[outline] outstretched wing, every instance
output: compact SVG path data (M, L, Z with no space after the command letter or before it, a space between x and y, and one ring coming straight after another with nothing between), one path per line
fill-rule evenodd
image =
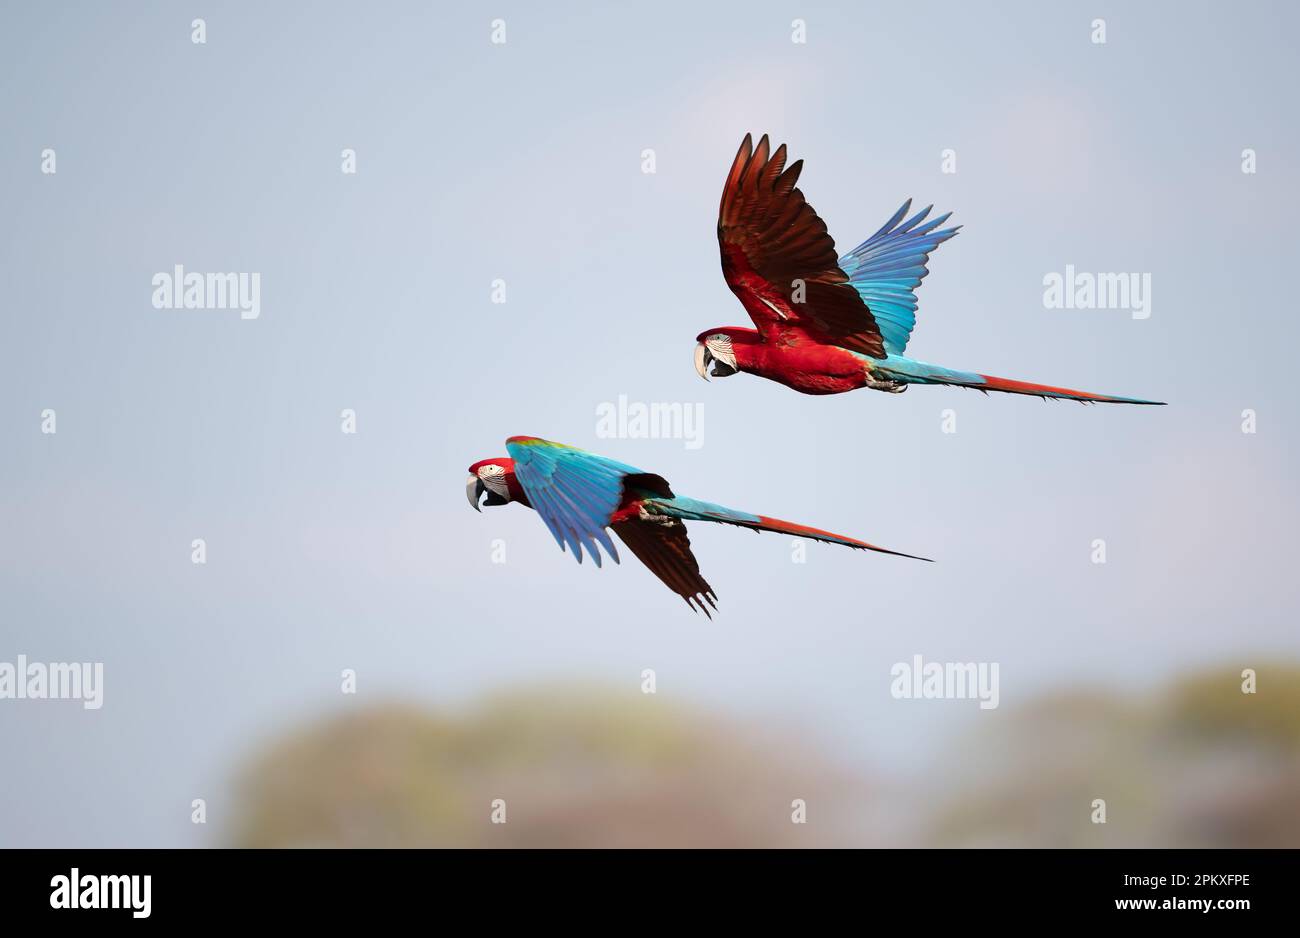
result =
M679 595L693 608L697 608L711 618L708 606L716 610L716 594L700 574L698 563L693 555L685 524L678 519L662 517L655 520L634 519L617 523L611 527L627 547L670 589Z
M667 483L660 477L619 462L566 445L528 436L514 436L506 441L507 450L515 462L515 474L533 507L540 515L562 549L570 548L581 564L584 544L598 567L602 564L598 544L618 563L617 552L605 529L622 502L626 485L656 493L670 492Z
M930 252L957 233L961 226L937 230L952 214L947 213L923 225L933 205L902 222L912 204L909 198L879 231L838 262L863 301L870 309L883 337L885 349L891 354L902 356L914 326L917 307L916 290L928 272L927 264Z
M795 185L802 167L802 160L785 167L786 148L783 144L769 157L769 141L765 134L751 153L752 139L747 133L728 174L719 208L718 235L724 276L764 336L779 335L783 328L797 327L840 346L882 358L886 355L882 336L871 311L838 264L833 240L825 225Z

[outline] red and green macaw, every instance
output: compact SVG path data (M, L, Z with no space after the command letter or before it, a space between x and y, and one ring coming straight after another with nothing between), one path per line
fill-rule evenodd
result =
M472 506L499 506L515 502L537 510L562 550L570 549L581 564L584 546L599 568L601 564L600 546L618 563L618 553L606 530L610 529L669 588L711 618L709 606L716 610L716 594L701 575L686 530L685 521L705 521L735 525L758 531L770 531L920 560L928 559L885 549L856 539L675 494L663 477L574 447L529 436L514 436L505 441L509 456L481 460L470 466L466 492Z
M925 276L930 252L957 233L960 226L940 229L951 213L926 222L931 206L909 217L910 199L872 237L840 259L825 225L796 186L803 161L786 166L785 144L771 153L766 134L754 150L747 134L728 173L720 204L718 231L724 277L758 328L722 327L707 330L698 335L694 364L701 377L727 377L739 371L757 375L809 394L834 394L865 387L897 394L913 384L937 384L1079 401L1142 404L1162 403L1000 378L923 363L903 356L917 312L916 290Z

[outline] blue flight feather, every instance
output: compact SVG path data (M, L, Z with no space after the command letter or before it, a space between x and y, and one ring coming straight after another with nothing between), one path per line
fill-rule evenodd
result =
M601 563L600 544L615 562L619 562L618 553L606 529L623 496L624 476L643 473L634 467L568 446L531 437L513 437L506 443L509 454L515 461L515 475L529 499L562 549L571 549L578 562L582 562L584 545L598 567Z
M878 324L887 353L902 356L915 324L917 304L915 291L928 272L928 256L936 247L956 234L961 226L937 230L951 215L946 213L922 225L933 205L903 221L912 204L909 198L875 235L838 261Z

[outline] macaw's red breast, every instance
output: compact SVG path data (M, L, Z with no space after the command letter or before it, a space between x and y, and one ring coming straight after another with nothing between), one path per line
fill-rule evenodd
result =
M867 365L861 357L836 346L820 344L808 337L795 333L789 333L780 339L747 349L752 357L751 362L742 362L743 370L778 382L801 392L811 394L834 394L862 388L867 385Z
M625 494L621 505L611 516L608 523L612 525L625 521L631 521L639 518L643 503L642 499L629 496Z

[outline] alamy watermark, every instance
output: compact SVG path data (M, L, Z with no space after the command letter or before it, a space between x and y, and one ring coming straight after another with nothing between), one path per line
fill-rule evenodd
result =
M26 655L18 655L16 662L0 661L0 700L13 699L61 699L82 700L84 710L99 710L103 704L103 662L52 662L29 662Z
M978 699L980 709L997 709L999 701L999 665L995 662L924 662L919 653L909 662L896 662L890 669L891 678L890 693L896 699Z
M601 439L681 439L688 450L699 449L703 444L704 420L704 406L702 402L630 402L626 395L619 395L616 402L602 402L596 406L596 436Z
M83 874L79 868L73 866L68 875L55 875L51 880L50 906L54 909L107 909L130 910L134 919L148 918L151 913L151 874L113 875Z
M1043 277L1043 306L1048 309L1097 309L1130 310L1134 320L1145 320L1151 316L1151 273L1104 273L1076 272L1075 267L1067 264L1064 273L1050 272Z
M251 320L260 317L260 273L214 273L186 272L181 264L176 264L171 272L156 272L151 281L153 287L152 304L156 309L238 309L242 319Z

